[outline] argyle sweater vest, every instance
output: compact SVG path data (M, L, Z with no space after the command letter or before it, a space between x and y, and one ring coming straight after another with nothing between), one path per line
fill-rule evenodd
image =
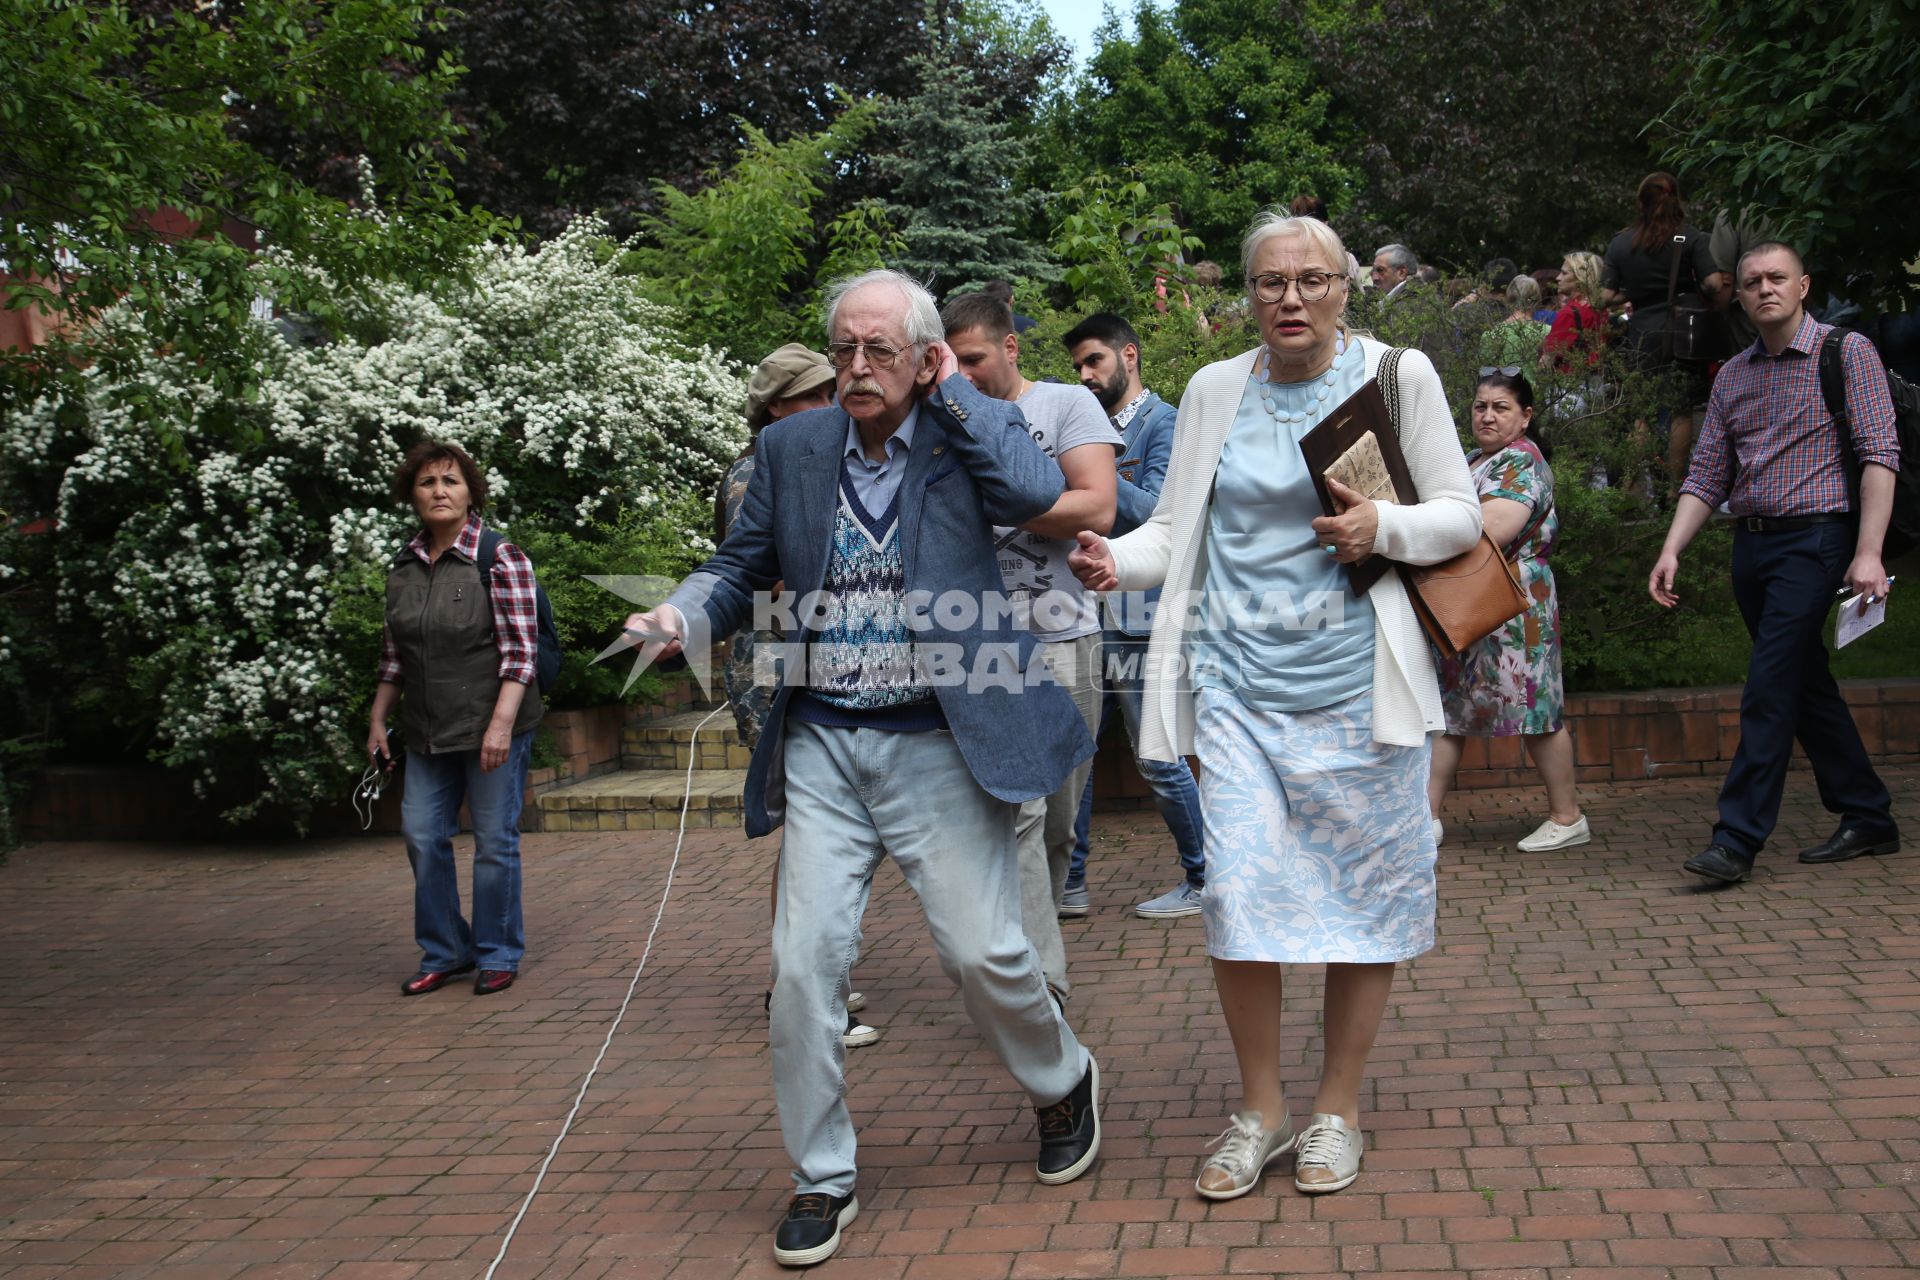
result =
M843 461L838 506L823 594L832 601L831 614L809 644L807 707L796 706L795 713L815 722L861 725L879 719L899 728L920 727L900 719L924 703L927 713L938 716L933 694L914 667L912 638L905 605L906 586L899 536L899 499L897 493L878 517L861 504Z

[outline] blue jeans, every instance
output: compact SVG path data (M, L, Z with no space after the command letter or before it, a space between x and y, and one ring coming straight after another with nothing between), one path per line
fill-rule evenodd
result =
M1153 792L1155 805L1172 836L1187 883L1198 889L1205 884L1205 863L1199 795L1192 772L1184 761L1168 762L1135 757L1138 770ZM1102 647L1105 682L1096 739L1104 734L1112 709L1118 705L1130 745L1138 742L1144 687L1143 674L1148 642L1147 637L1134 637L1110 628L1105 633ZM1090 773L1080 801L1075 830L1076 841L1067 878L1068 885L1077 888L1084 884L1093 789Z
M1051 1105L1071 1092L1086 1071L1088 1056L1048 996L1040 965L1021 925L1021 878L1014 837L1016 805L996 800L975 781L950 733L828 727L789 719L784 729L786 815L773 934L770 1036L776 1105L797 1191L847 1195L855 1183L855 1132L847 1106L842 1036L850 975L860 944L860 923L881 857L891 856L921 903L933 947L976 1029L1036 1105ZM909 1080L904 1094L887 1101L897 1117L920 1116L929 1104Z
M524 950L522 915L519 821L535 730L514 736L506 762L488 774L480 769L480 750L429 754L407 751L402 800L402 829L415 881L415 927L423 972L448 972L472 962L481 968L517 972ZM468 807L475 839L472 925L462 916L453 840L463 799Z

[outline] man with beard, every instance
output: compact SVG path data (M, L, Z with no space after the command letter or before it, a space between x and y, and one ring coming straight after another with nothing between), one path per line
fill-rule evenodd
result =
M1095 395L1126 443L1117 465L1116 534L1128 532L1146 521L1158 500L1172 450L1176 409L1143 386L1140 370L1142 345L1137 333L1122 317L1102 312L1083 320L1063 338L1082 385ZM1205 874L1202 827L1196 784L1187 764L1135 758L1174 840L1183 874L1182 882L1164 894L1135 905L1136 914L1153 919L1198 915ZM1101 709L1097 727L1102 730L1117 703L1131 743L1137 742L1148 634L1159 591L1113 593L1105 599ZM1061 903L1061 915L1080 916L1090 911L1090 895L1084 880L1093 783L1090 775L1082 794L1076 830L1077 841Z

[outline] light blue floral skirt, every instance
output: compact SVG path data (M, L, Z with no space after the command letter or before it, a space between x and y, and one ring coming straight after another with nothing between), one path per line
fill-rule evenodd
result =
M1326 708L1296 714L1250 709L1230 692L1202 687L1196 694L1196 744L1208 866L1203 905L1209 956L1231 960L1300 963L1378 963L1408 959L1432 948L1436 936L1436 854L1426 801L1430 748L1381 745L1372 738L1371 690Z

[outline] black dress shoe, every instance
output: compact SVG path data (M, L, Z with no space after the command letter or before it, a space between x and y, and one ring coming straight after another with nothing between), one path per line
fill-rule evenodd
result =
M1098 1109L1098 1065L1089 1057L1088 1068L1081 1081L1069 1095L1056 1103L1036 1108L1041 1142L1036 1168L1038 1180L1043 1184L1056 1185L1072 1181L1088 1169L1097 1155L1100 1143L1100 1127Z
M1683 863L1685 870L1712 880L1727 883L1738 883L1749 878L1752 867L1752 859L1741 855L1724 846L1713 844Z
M450 970L437 972L423 970L402 983L401 990L404 997L429 993L439 989L456 976L471 972L475 966L472 961Z
M1866 829L1848 826L1843 823L1829 839L1820 845L1801 851L1797 858L1801 863L1816 864L1846 861L1859 856L1892 854L1901 851L1897 829L1889 829L1882 833L1875 833Z
M842 1228L854 1220L858 1210L857 1198L851 1192L842 1198L819 1193L804 1193L793 1197L785 1217L777 1229L774 1254L777 1263L791 1267L811 1266L825 1260L837 1250Z
M477 975L474 986L475 995L493 994L506 989L514 983L516 976L514 971L487 969L481 969Z

